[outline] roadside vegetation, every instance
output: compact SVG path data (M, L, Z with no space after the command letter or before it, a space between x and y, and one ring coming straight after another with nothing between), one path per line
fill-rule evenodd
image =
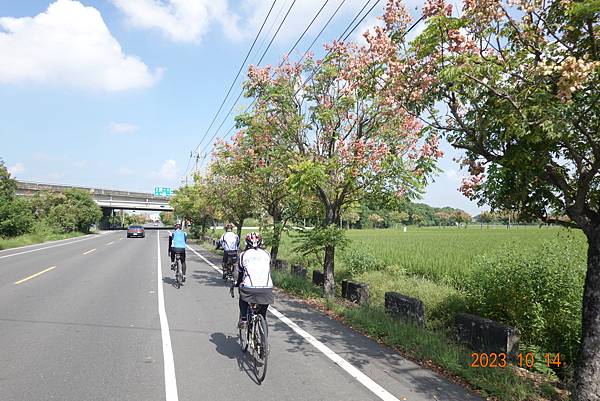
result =
M89 194L79 190L68 190L62 193L49 193L37 194L31 197L16 197L16 183L0 159L0 249L4 249L47 241L68 238L89 233L92 226L100 220L102 213Z
M416 25L400 0L388 0L381 26L365 34L363 43L339 42L329 44L324 58L283 59L278 67L249 67L244 94L254 99L250 107L236 118L237 132L229 139L216 142L206 174L194 176L194 183L179 190L172 203L178 216L190 221L196 234L204 233L218 221L231 221L241 230L246 218L258 219L272 255L323 270L324 286L319 295L327 308L338 308L339 281L346 278L370 284L372 305L342 310L342 315L365 330L402 348L420 347L419 357L434 359L484 391L506 400L535 399L535 391L551 398L550 387L540 385L530 392L521 392L514 381L481 382L479 375L458 367L457 359L432 357L431 349L443 355L454 346L427 342L428 334L401 336L402 328L383 313L381 302L385 290L418 297L426 304L426 332L449 338L448 329L455 311L469 311L521 329L523 350L539 355L561 352L563 368L553 370L534 365L533 370L567 385L575 401L600 401L600 159L599 113L600 57L597 31L600 8L596 0L564 1L466 1L458 11L447 1L425 1L419 21L423 27L416 36L408 34ZM436 174L442 136L463 154L460 163L469 172L459 189L465 196L493 210L473 218L458 209L433 209L415 202ZM278 277L279 286L295 288L304 296L315 295L310 285L288 277ZM516 223L538 225L534 228L509 228ZM549 223L570 227L569 231L546 227ZM508 229L486 228L501 221ZM366 228L399 228L375 231Z

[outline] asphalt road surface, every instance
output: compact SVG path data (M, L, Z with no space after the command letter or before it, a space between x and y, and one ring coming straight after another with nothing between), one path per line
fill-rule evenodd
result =
M194 247L187 252L188 269L187 281L181 289L174 288L167 252L168 231L152 230L142 239L125 239L125 232L117 232L0 251L0 400L58 400L62 401L117 400L262 400L320 400L361 401L368 400L405 401L482 400L462 388L402 358L392 351L293 299L279 293L268 319L271 349L266 380L259 386L252 371L250 356L241 352L237 336L238 299L232 299L215 266L220 259Z

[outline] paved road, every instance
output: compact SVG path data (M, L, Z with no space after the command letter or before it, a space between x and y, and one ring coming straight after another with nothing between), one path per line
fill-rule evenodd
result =
M266 380L259 386L255 381L247 356L240 351L237 340L237 299L232 299L211 263L218 264L218 259L200 250L188 251L188 282L179 290L174 287L166 250L167 231L148 231L146 239L125 239L123 231L0 252L0 400L168 400L230 400L236 398L247 400L342 400L347 401L382 400L481 400L471 394L321 314L284 295L277 296L274 314L269 315L270 337L272 351Z

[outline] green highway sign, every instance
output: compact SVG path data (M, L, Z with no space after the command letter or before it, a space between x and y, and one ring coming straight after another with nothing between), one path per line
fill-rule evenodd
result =
M172 189L167 187L155 187L154 190L154 195L157 196L171 197L172 193Z

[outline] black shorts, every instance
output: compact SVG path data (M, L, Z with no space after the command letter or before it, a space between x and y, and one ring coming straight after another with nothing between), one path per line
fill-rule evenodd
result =
M180 254L180 258L183 263L185 261L186 255L185 248L171 248L171 251L173 255L178 254Z

